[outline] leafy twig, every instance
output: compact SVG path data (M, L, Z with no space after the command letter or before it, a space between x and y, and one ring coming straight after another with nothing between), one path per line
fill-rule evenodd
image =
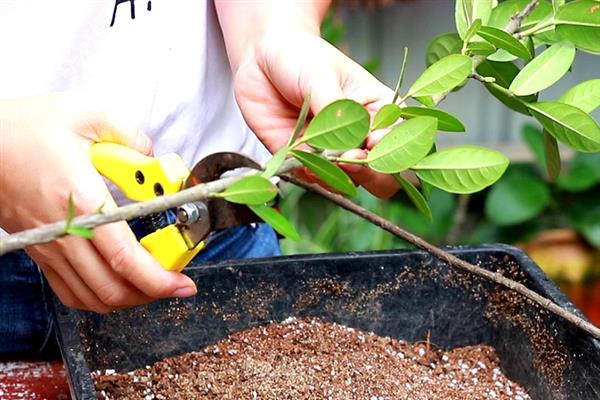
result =
M341 196L330 192L318 185L304 182L289 174L284 174L282 178L309 191L319 195L381 228L427 252L444 262L452 266L466 271L506 287L522 295L547 310L564 319L596 338L600 340L600 329L592 324L556 304L549 299L542 296L522 284L508 278L497 272L490 271L467 262L429 243L423 239L405 230L385 219Z
M224 178L204 184L200 184L173 194L157 197L149 201L134 203L113 209L80 216L71 219L69 225L90 229L99 226L114 222L127 220L171 209L187 203L209 198L221 192L244 177L261 173L262 171L253 170L236 176ZM69 234L65 229L68 221L60 221L16 233L0 238L0 256L12 251L24 248L28 246L49 242ZM287 172L299 167L300 163L293 159L287 159L279 169L279 173Z

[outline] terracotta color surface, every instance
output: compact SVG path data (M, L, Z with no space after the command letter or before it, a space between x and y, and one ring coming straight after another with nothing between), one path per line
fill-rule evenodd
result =
M26 362L20 361L12 361L8 362L0 362L0 399L5 400L70 400L69 389L64 368L62 361L45 362L41 361Z

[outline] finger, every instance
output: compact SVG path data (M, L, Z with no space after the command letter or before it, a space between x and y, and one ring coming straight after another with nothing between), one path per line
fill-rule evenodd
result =
M62 252L61 248L66 245L63 243L59 247L58 242L69 242L69 238L62 238L53 243L42 245L44 247L52 247L51 252L55 255L51 260L47 260L43 264L52 269L65 283L78 300L85 305L86 309L101 313L106 313L112 309L103 304L100 300L83 281L79 276L71 264L62 256L56 256Z
M393 176L379 173L361 165L353 164L339 163L340 167L345 170L354 181L356 183L362 186L375 196L384 199L389 198L397 192L399 188L399 184ZM355 149L345 153L342 157L352 159L362 159L366 158L366 151L359 149Z
M316 115L320 111L329 104L345 97L339 81L340 78L333 68L326 68L318 74L312 74L310 77L310 81L300 82L301 91L304 97L310 95L310 106L312 113Z
M374 148L389 131L389 129L380 129L370 132L365 143L366 148L370 150Z
M152 299L134 287L130 285L110 267L92 244L84 238L72 237L70 241L68 252L63 252L67 255L67 259L87 286L91 289L104 305L112 308L116 307L131 306L149 303Z
M146 295L152 298L179 297L190 297L197 293L194 282L188 277L181 273L166 271L138 242L126 223L118 222L95 228L94 233L93 243L110 267L120 276Z
M89 311L91 310L86 307L84 303L80 301L70 289L66 283L52 268L45 264L38 263L53 291L63 304L68 307Z
M193 296L196 292L195 284L191 279L180 273L166 271L158 263L137 241L128 224L122 221L97 227L94 230L94 235L91 242L105 262L118 276L147 296L153 299L168 297L186 297ZM99 199L104 199L103 210L108 210L116 208L116 204L110 195L100 176L94 171L88 171L80 185L74 198L78 214L92 212L98 207Z

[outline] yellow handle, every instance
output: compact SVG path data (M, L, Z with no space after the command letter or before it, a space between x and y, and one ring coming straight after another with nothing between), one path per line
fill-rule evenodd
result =
M148 200L162 194L172 194L179 191L189 174L189 170L182 159L176 154L169 154L159 157L152 157L146 156L126 146L108 142L94 143L91 148L91 155L92 163L101 174L113 182L123 193L128 198L135 201L141 201Z
M192 249L189 249L183 237L175 225L169 225L150 234L141 239L140 243L155 257L165 270L179 272L205 247L205 243L201 242Z
M93 165L104 176L110 180L130 199L136 201L148 200L163 194L172 194L178 192L189 175L189 171L184 162L177 154L170 154L155 158L144 155L131 148L118 144L106 142L94 143L91 148L91 157ZM205 245L203 241L190 250L178 228L173 224L143 237L140 242L165 269L171 271L181 271Z

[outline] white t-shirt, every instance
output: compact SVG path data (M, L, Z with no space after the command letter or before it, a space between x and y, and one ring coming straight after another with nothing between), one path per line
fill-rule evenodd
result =
M221 31L216 16L213 2L209 0L0 0L0 98L8 99L60 91L77 91L111 101L107 106L134 123L153 139L155 156L173 152L181 155L190 167L205 155L219 151L238 151L263 163L269 154L246 125L234 100L231 70L228 63Z

